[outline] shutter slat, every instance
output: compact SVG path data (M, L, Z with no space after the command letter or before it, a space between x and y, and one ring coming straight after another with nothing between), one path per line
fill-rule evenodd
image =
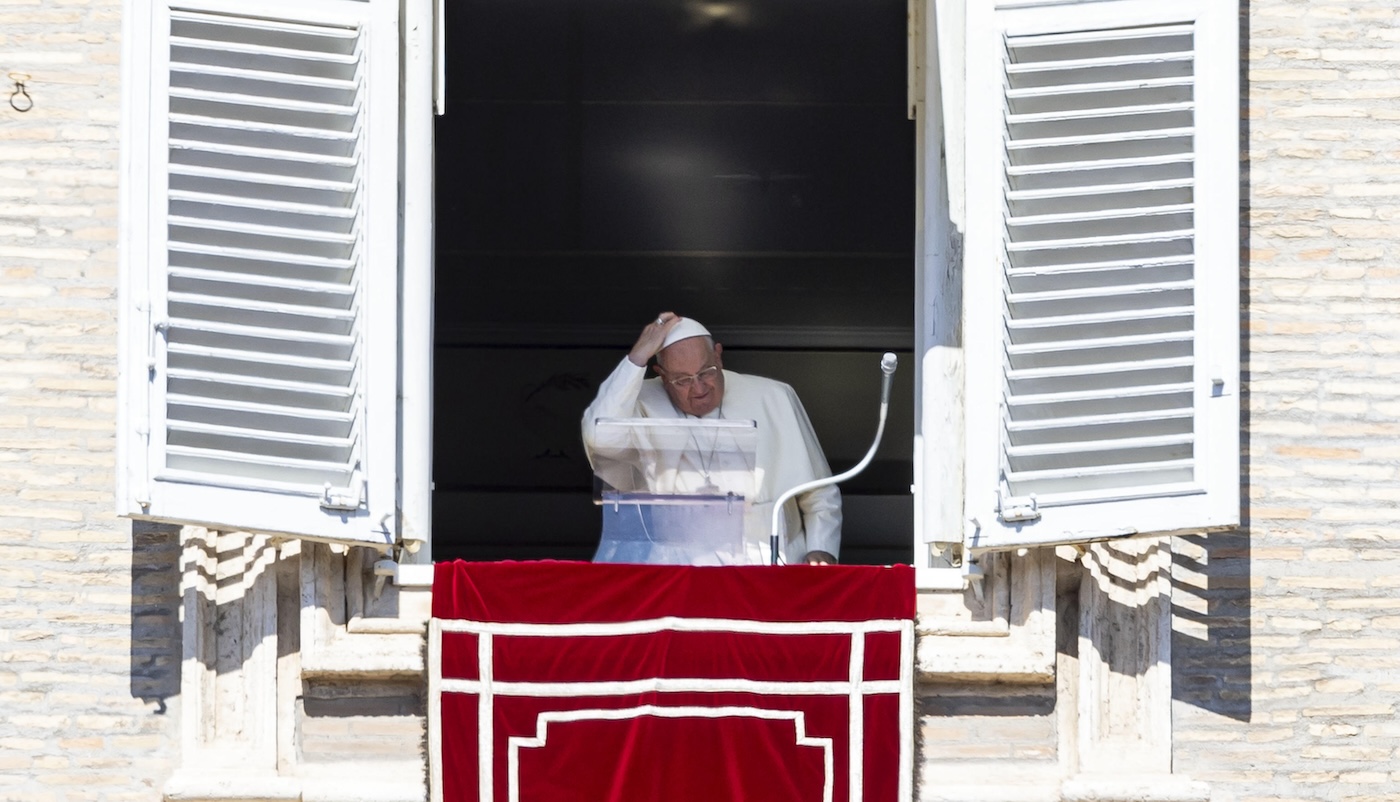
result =
M233 349L172 343L167 350L173 359L178 357L186 367L203 362L213 364L229 364L246 363L248 369L228 372L267 375L273 378L284 376L313 374L317 372L344 372L354 367L350 360L314 358L288 353L255 353L240 349ZM281 370L280 375L276 372L261 374L252 372L259 366Z
M1191 155L1180 153L1161 154L1161 155L1124 158L1107 158L1091 161L1057 162L1041 164L1011 165L1006 168L1007 176L1015 178L1046 173L1067 173L1073 175L1078 175L1097 170L1112 170L1124 168L1145 168L1168 165L1183 165L1189 168L1192 163Z
M356 232L329 232L312 229L241 223L208 218L171 215L169 221L172 227L181 227L193 231L206 231L229 235L244 235L274 239L320 243L348 246L357 241ZM172 242L178 243L182 241L172 235Z
M1174 178L1160 180L1105 184L1101 183L1039 189L1011 190L1006 195L1009 202L1014 202L1041 200L1058 200L1087 196L1136 192L1145 193L1162 190L1189 189L1195 185L1191 178Z
M1192 467L1190 459L1151 461L1134 463L1130 462L1114 465L1087 466L1070 468L1061 468L1027 471L1019 478L1025 483L1047 483L1052 480L1058 480L1058 492L1065 492L1065 488L1084 484L1086 479L1093 485L1095 479L1106 477L1126 477L1145 474L1189 472ZM1083 496L1079 496L1076 501L1089 500Z
M172 443L185 438L192 440L202 437L217 438L227 441L239 440L270 445L286 446L285 455L295 458L307 458L308 453L314 450L325 451L347 451L353 444L353 437L320 435L303 431L290 432L258 429L211 423L172 417L169 428L172 433L179 433L184 438L173 438ZM253 446L248 450L261 455L268 455L268 451Z
M1007 64L1007 74L1011 76L1026 76L1047 72L1065 72L1103 68L1113 70L1138 65L1150 65L1154 66L1175 63L1185 65L1191 64L1192 54L1188 52L1169 52L1128 56L1093 57L1052 61L1033 61ZM1017 90L1013 88L1007 91L1008 96Z
M1007 353L1017 357L1023 354L1038 354L1050 351L1073 351L1099 349L1130 349L1135 346L1164 343L1191 344L1191 332L1177 332L1166 336L1150 335L1127 335L1116 337L1087 337L1081 340L1059 340L1052 342L1029 344L1025 347L1020 344L1008 344Z
M1013 405L1026 407L1039 405L1060 404L1071 404L1105 400L1127 399L1136 396L1160 396L1185 393L1189 394L1195 387L1189 383L1135 387L1115 387L1099 390L1081 390L1044 394L1029 394L1017 397L1009 402Z
M252 95L229 92L217 92L194 89L171 87L170 96L173 104L179 101L199 102L309 115L342 118L348 131L360 114L360 109L337 104L261 95Z
M172 266L169 271L172 281L209 282L246 285L248 288L262 290L272 293L282 290L305 292L317 292L335 295L353 296L354 288L338 282L309 280L285 276L270 277L253 274L245 274L234 271Z
M1173 459L1161 461L1127 462L1120 464L1025 471L1018 478L1018 482L1030 488L1027 492L1075 493L1063 500L1081 502L1105 497L1091 491L1098 489L1117 489L1126 486L1141 488L1160 483L1174 485L1189 481L1193 468L1192 459ZM1170 493L1178 488L1156 488L1158 492ZM1041 504L1055 501L1041 497ZM1104 479L1117 479L1119 482L1105 482Z
M1082 227L1113 220L1142 221L1147 218L1174 215L1191 214L1194 205L1188 203L1134 208L1113 208L1087 212L1071 212L1018 216L1007 216L1007 223L1011 226L1045 226L1057 224L1075 227Z
M354 418L352 414L326 410L310 410L298 407L229 399L217 399L179 394L169 394L168 402L172 409L186 410L183 414L176 416L183 420L224 417L236 419L246 415L249 419L260 420L266 417L295 419L302 421L300 425L319 424L326 430L343 429L353 424Z
M240 66L230 66L191 62L172 61L172 68L184 72L240 83L249 82L255 83L284 84L289 91L312 89L326 89L353 92L356 88L356 82L353 78L339 77L326 77L311 75L289 75L283 72L245 68Z
M204 153L260 159L276 162L293 162L298 163L311 162L335 167L352 168L358 163L354 157L329 154L312 154L304 152L280 149L276 147L259 147L202 140L172 138L169 144L172 152L187 150L194 150Z
M359 37L357 29L349 26L335 26L288 19L250 18L186 10L172 9L170 16L172 23L208 24L214 26L217 32L238 31L238 36L229 35L218 39L231 45L280 34L291 34L343 40L345 49L351 49Z
M351 130L329 129L267 120L241 119L233 121L226 118L173 110L169 117L172 126L178 125L201 128L236 138L241 135L254 137L261 136L292 140L300 138L311 140L326 140L346 145L354 145L358 140L358 132ZM214 140L221 143L226 140Z
M1046 368L1010 368L1005 372L1009 381L1028 381L1037 379L1062 378L1120 373L1132 371L1166 370L1176 368L1191 368L1195 362L1191 355L1178 357L1117 363L1095 363L1091 365L1071 365Z
M286 201L267 200L207 192L184 190L173 190L168 194L171 201L183 204L198 204L206 206L233 208L247 210L263 210L309 217L322 217L333 220L354 220L357 216L357 209Z
M1013 292L1008 295L1008 301L1012 303L1069 302L1090 299L1104 299L1123 298L1135 296L1156 296L1161 297L1162 293L1189 291L1194 287L1194 281L1175 281L1103 286L1092 286L1068 290L1060 290L1036 292Z
M213 297L171 291L169 298L170 311L182 317L172 317L172 321L194 319L196 313L203 312L197 319L205 321L284 330L297 333L350 334L358 316L355 308L341 309L324 306L254 301L233 296Z
M1190 244L1194 236L1194 229L1178 229L1167 231L1152 231L1139 234L1121 234L1097 236L1085 236L1057 239L1040 239L1009 243L1006 250L1011 254L1035 251L1098 247L1102 248L1130 246L1144 244L1179 242Z
M1191 112L1194 106L1189 102L1172 102L1170 103L1154 103L1106 108L1073 108L1050 112L1018 113L1008 114L1006 118L1009 125L1031 125L1039 123L1048 123L1086 120L1104 124L1113 118L1130 117L1138 117L1146 115Z
M285 353L261 353L225 348L187 346L174 342L169 349L169 369L179 371L193 371L211 375L248 376L265 380L300 382L330 386L344 386L355 369L354 359L320 359Z
M1087 134L1083 133L1021 139L1007 143L1007 148L1010 153L1047 148L1077 146L1108 145L1118 145L1129 142L1139 141L1188 140L1195 134L1194 128L1189 126L1177 127L1135 132L1126 135L1119 132L1110 132Z
M351 273L358 263L351 258L295 253L258 248L217 245L200 242L171 239L170 244L170 264L184 266L193 264L184 260L190 257L216 262L233 260L242 264L263 266L264 270L256 271L258 275L265 275L278 268L290 273L299 268L314 272L333 271L337 274Z
M1043 265L1032 265L1023 267L1009 266L1006 273L1011 279L1053 276L1070 276L1080 274L1091 274L1129 269L1138 269L1145 271L1159 268L1182 267L1190 268L1191 262L1189 258L1162 257L1157 259L1121 259L1092 262L1070 263Z
M234 324L216 321L182 318L171 318L169 336L172 342L180 342L183 334L202 334L213 335L221 341L238 339L265 341L270 347L283 348L303 347L310 353L321 353L328 350L350 352L359 341L354 334L344 335L315 332L289 332L284 329Z
M1102 30L1085 30L1021 35L1016 37L1017 44L1024 49L1055 46L1104 47L1128 45L1138 40L1160 40L1176 37L1188 37L1194 34L1194 27L1188 24L1170 24L1136 28L1127 27Z
M1138 310L1077 314L1069 314L1053 317L1010 320L1007 324L1009 329L1016 331L1031 331L1040 329L1076 326L1104 325L1134 321L1142 321L1158 319L1190 319L1194 313L1194 308L1190 306ZM1128 338L1096 338L1091 340L1075 340L1076 343L1087 343L1114 340L1124 340Z
M1006 449L1010 458L1059 455L1071 461L1080 456L1110 451L1131 451L1165 447L1189 445L1194 442L1194 438L1189 434L1148 437L1137 437L1118 439L1062 442L1046 445L1010 446Z
M172 368L169 372L171 379L256 389L276 390L311 396L339 399L349 399L354 393L343 385L317 384L301 381L293 381L254 376ZM186 394L193 398L198 394Z
M1127 412L1118 411L1104 414L1007 422L1008 430L1017 433L1036 433L1063 430L1069 431L1089 427L1097 427L1137 423L1149 423L1164 419L1177 420L1189 419L1194 412L1189 408L1179 408L1172 410L1131 411Z
M247 482L246 486L257 488L280 489L316 494L327 481L334 487L347 485L354 471L337 461L302 459L281 456L263 457L236 451L223 451L186 446L170 445L167 449L167 472L164 478L183 478L190 482L210 481L210 476L218 476L262 481Z
M276 187L289 187L333 193L352 194L355 190L355 186L352 182L266 172L259 172L190 165L172 166L171 176L214 179L242 184L265 184ZM300 165L319 164L335 167L342 167L327 160L318 160L303 160Z

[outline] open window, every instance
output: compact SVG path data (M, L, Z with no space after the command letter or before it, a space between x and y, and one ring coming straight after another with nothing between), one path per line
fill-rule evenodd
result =
M727 367L775 376L798 387L836 470L863 454L873 417L880 351L913 352L915 142L905 114L905 3L862 0L745 3L475 0L450 5L444 32L452 99L429 147L428 0L191 0L126 9L118 508L139 517L384 546L427 527L430 452L438 486L432 500L441 557L587 557L597 528L578 442L577 416L643 322L662 307L692 314L723 334ZM1237 25L1226 3L1004 0L966 6L965 74L952 75L966 106L943 120L950 159L965 153L953 205L966 210L962 306L966 370L964 543L980 550L1230 526L1238 521ZM870 563L908 560L914 391L902 390L877 465L846 493L848 546L863 542ZM423 398L434 382L436 417Z

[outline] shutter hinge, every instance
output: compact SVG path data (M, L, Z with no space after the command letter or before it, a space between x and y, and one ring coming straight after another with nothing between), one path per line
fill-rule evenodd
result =
M1042 516L1039 510L1036 495L1032 494L1026 497L1013 497L1008 494L1004 496L1000 489L997 494L997 510L998 518L1004 523L1034 522L1039 520Z
M365 503L365 482L360 472L357 468L352 475L350 486L345 488L333 488L329 481L324 486L322 499L320 505L321 509L340 511L356 511Z

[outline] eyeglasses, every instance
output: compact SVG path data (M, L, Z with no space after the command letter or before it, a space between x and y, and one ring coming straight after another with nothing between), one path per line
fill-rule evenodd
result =
M711 383L715 380L719 373L720 368L717 366L711 366L694 374L676 377L667 380L670 385L683 390L688 389L697 381L702 381L707 384Z

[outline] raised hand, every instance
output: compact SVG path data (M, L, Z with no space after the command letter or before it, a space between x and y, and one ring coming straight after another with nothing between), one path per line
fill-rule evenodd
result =
M628 355L628 359L636 366L645 367L651 358L661 350L667 334L684 318L668 311L659 314L656 319L646 325Z

